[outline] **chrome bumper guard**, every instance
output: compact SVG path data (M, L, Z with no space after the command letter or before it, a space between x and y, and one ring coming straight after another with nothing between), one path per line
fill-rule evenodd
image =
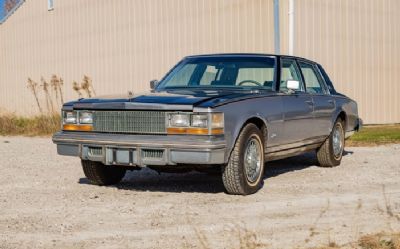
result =
M58 132L53 137L53 141L57 146L58 155L77 156L84 160L98 161L108 165L144 166L149 165L166 165L189 164L197 165L206 164L221 164L225 163L225 152L226 144L224 138L216 138L189 136L178 136L136 135L114 134L91 133L83 132Z

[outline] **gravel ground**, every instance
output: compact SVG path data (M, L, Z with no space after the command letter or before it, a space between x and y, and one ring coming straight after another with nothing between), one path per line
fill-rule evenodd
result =
M263 189L251 196L232 196L225 194L219 177L200 173L174 174L160 174L146 169L128 173L120 185L109 187L90 186L84 176L78 158L57 156L55 147L49 138L0 137L0 248L256 248L306 248L327 244L331 242L341 245L357 240L363 234L385 231L400 231L400 144L367 148L347 148L341 166L333 168L318 168L314 153L269 163Z

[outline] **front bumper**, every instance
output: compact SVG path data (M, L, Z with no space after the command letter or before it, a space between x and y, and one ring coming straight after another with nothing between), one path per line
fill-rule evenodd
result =
M226 143L223 137L175 135L137 135L113 134L86 132L66 132L62 131L54 134L53 141L57 146L57 151L59 155L76 156L84 160L98 161L108 165L122 165L135 166L158 165L170 165L185 164L200 165L221 164L225 163L225 159Z

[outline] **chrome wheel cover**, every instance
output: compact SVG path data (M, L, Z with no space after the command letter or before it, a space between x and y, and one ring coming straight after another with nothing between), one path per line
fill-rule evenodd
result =
M245 174L247 179L249 183L254 183L259 179L260 171L261 173L262 161L262 149L260 141L256 137L252 136L248 141L245 148L244 158L244 162Z
M344 145L343 133L340 125L336 125L332 134L332 140L333 150L335 158L340 158L340 157L342 154L343 149Z

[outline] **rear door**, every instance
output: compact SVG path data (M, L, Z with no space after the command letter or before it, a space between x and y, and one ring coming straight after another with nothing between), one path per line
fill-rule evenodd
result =
M307 93L311 95L314 107L313 115L314 119L312 126L314 127L312 132L314 137L325 136L329 134L332 127L332 116L335 109L335 99L330 95L317 66L313 63L308 62L299 60L299 64L305 84Z
M305 87L296 60L289 58L281 58L281 71L279 89L282 95L284 118L284 132L282 135L282 141L286 144L298 142L301 142L310 137L312 133L312 129L311 125L313 121L313 104L312 97L305 91ZM287 88L287 80L296 80L300 82L300 90L291 93Z

